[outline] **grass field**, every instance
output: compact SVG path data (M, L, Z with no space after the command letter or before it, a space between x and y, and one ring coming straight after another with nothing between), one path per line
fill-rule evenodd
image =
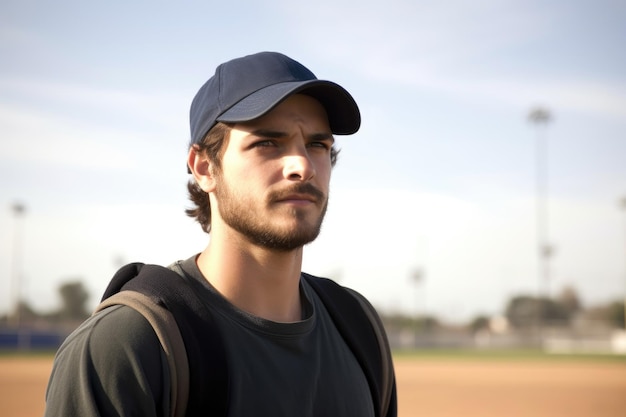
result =
M626 360L612 357L558 357L526 353L477 355L440 352L426 354L399 354L395 356L399 403L399 416L404 417L418 416L439 417L455 416L476 417L506 416L511 417L621 417L626 416ZM46 355L32 356L0 355L0 417L34 417L43 415L45 389L52 364L52 356Z

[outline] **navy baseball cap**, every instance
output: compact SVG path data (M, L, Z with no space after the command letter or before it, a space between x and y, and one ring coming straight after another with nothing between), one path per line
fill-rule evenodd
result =
M209 130L218 122L235 123L253 120L262 116L271 110L287 97L296 93L306 94L316 99L325 107L332 133L340 135L354 134L360 127L360 112L354 99L344 88L330 81L320 80L309 70L298 62L282 54L273 52L262 52L231 60L218 66L214 75L200 89L192 101L190 112L191 145L201 142Z

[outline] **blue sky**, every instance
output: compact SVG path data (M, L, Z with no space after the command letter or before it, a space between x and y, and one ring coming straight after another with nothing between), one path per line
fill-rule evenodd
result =
M619 298L626 292L626 213L618 204L626 195L626 25L626 3L619 1L393 1L371 5L355 1L318 1L314 5L288 1L230 2L217 6L205 1L113 1L105 2L8 0L0 8L0 312L10 308L14 231L21 226L21 294L38 309L56 307L58 284L71 279L84 279L94 304L120 261L141 261L165 264L203 250L208 238L184 213L189 104L196 91L222 61L263 50L281 51L305 64L320 78L334 80L350 90L362 109L363 125L357 135L337 138L343 153L333 175L331 205L321 237L305 250L305 271L332 276L367 295L381 310L431 313L450 320L462 320L479 313L500 313L511 294L539 292L535 223L535 142L538 132L526 119L533 106L547 107L554 117L542 132L548 143L549 236L556 251L551 263L550 291L555 295L564 285L574 285L587 305ZM17 225L9 207L17 200L28 206L26 216ZM414 286L409 276L416 268L424 271L422 285Z

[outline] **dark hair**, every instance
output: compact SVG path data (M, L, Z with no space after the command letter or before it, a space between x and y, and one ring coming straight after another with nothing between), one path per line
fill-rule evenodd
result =
M198 148L197 152L200 154L205 154L209 160L213 163L215 169L220 170L222 157L226 149L233 124L218 122L214 127L209 130L202 142L194 145ZM193 178L188 181L187 187L189 198L195 207L185 209L185 213L190 217L195 219L201 226L204 232L210 233L211 227L211 210L209 196L205 191L201 189ZM331 166L334 167L337 161L339 150L333 146L331 149Z
M205 154L210 161L213 162L216 169L221 169L221 158L226 148L232 125L219 122L209 130L202 142L192 145L197 147L198 154ZM189 198L195 207L186 209L185 212L188 216L196 219L206 233L210 233L211 225L211 212L209 196L205 191L201 189L193 178L188 181L187 187Z

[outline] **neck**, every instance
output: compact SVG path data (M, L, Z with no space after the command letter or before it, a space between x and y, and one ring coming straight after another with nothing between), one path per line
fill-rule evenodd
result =
M210 244L200 255L196 261L200 270L209 282L228 300L238 308L256 316L278 322L291 322L301 320L301 305L299 288L302 260L302 248L287 252L277 252L255 246L217 238L213 234Z

